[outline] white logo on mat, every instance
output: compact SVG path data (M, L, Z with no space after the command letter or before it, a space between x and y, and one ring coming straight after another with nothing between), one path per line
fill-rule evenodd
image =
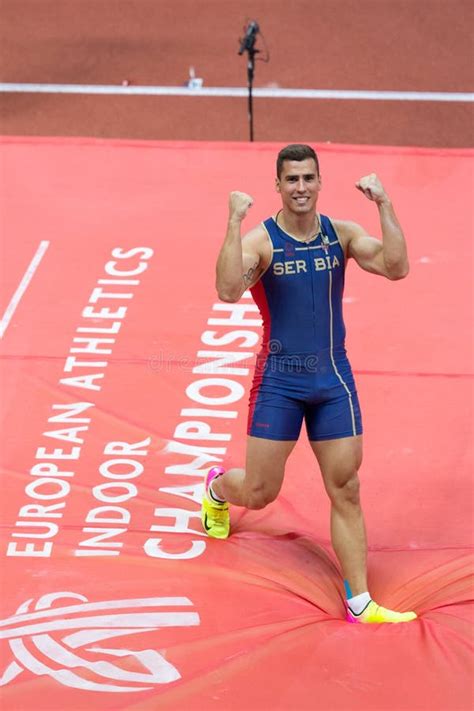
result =
M166 684L177 680L182 677L176 668L154 649L135 650L99 647L96 643L107 639L145 632L152 632L164 627L185 627L199 625L199 614L189 611L163 611L162 608L190 607L193 603L187 597L161 597L113 600L90 603L84 595L68 592L45 594L38 599L31 612L31 599L20 605L15 615L0 622L0 639L7 639L14 658L0 678L0 686L7 684L25 670L37 675L48 675L63 685L84 690L111 692L127 692L148 690L154 688L149 684ZM104 657L134 658L133 668L138 663L145 671L133 671L108 661ZM84 658L71 651L83 648L90 657L97 654L101 657L97 660ZM59 607L51 607L59 600L63 601ZM62 633L54 638L49 632ZM81 601L70 604L71 599Z

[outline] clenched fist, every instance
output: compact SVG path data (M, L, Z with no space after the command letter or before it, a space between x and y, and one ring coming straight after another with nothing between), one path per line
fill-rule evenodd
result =
M361 191L369 199L379 204L389 199L380 180L375 173L362 177L354 186Z
M229 218L241 221L246 217L248 210L253 204L253 198L248 194L238 191L231 191L229 198Z

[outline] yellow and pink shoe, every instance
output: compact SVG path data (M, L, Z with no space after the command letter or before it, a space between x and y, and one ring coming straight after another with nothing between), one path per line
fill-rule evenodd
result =
M417 618L416 613L411 611L402 613L390 610L378 605L375 601L371 600L360 614L356 615L348 608L346 620L351 623L373 624L388 623L396 623L409 622Z
M213 480L222 475L225 470L221 467L212 467L207 474L205 482L205 491L202 502L201 516L202 524L208 536L221 539L228 538L230 531L230 523L229 506L227 502L219 502L214 499L210 492L210 486Z

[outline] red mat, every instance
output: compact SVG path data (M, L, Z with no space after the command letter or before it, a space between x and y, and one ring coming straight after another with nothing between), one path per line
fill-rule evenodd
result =
M214 262L223 237L228 190L243 189L256 198L248 226L276 211L279 199L273 188L275 145L110 142L3 139L2 276L0 315L6 310L29 266L31 281L3 324L1 372L2 409L2 553L1 709L148 709L249 711L467 709L471 707L472 437L472 371L470 291L472 152L319 145L324 187L319 206L323 213L356 220L377 233L376 210L352 186L361 175L375 170L390 189L410 245L411 275L395 284L350 267L344 297L349 352L357 378L365 425L365 458L361 474L369 538L369 577L372 594L383 605L417 610L421 618L407 625L357 626L344 622L343 583L329 543L329 505L309 447L303 439L292 454L280 499L263 511L232 510L233 536L225 542L206 539L198 521L204 474L210 463L243 464L247 397L260 328L251 298L237 305L219 303L214 290ZM43 256L30 266L41 242L47 242Z

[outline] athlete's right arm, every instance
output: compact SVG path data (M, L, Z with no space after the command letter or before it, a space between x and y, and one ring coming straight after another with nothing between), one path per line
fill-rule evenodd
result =
M260 228L256 228L241 238L241 224L253 202L252 197L240 191L232 191L229 197L229 216L226 236L218 257L216 268L216 288L220 299L227 302L235 302L239 300L246 289L250 288L258 279L261 273L261 256L259 246Z

